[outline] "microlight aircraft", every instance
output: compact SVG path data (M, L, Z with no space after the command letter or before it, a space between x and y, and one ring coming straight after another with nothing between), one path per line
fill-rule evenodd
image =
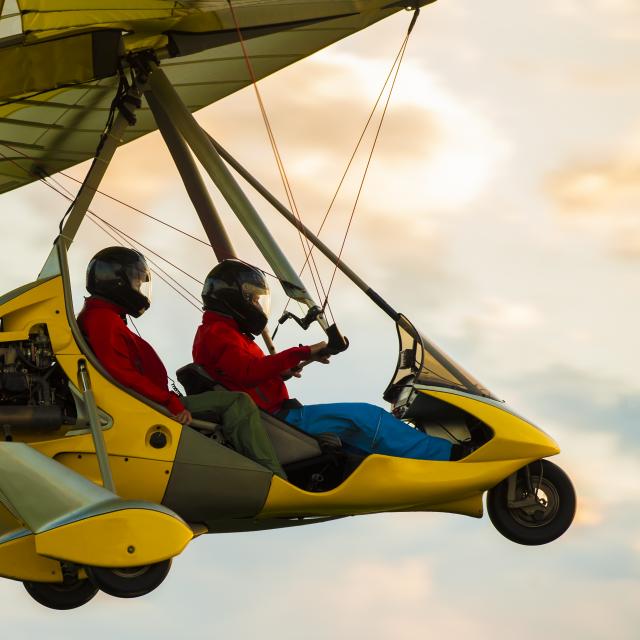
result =
M523 545L538 545L556 539L572 524L576 496L567 475L545 458L560 453L556 442L510 409L418 331L407 317L396 311L198 125L192 112L405 8L413 12L412 26L421 6L431 3L382 0L106 0L98 4L85 0L0 0L0 193L40 180L51 186L56 173L93 157L90 169L61 222L60 231L37 279L0 297L0 576L23 582L31 597L53 609L70 609L86 604L99 590L127 599L149 593L165 579L173 559L199 534L270 529L312 524L346 516L386 512L439 511L481 517L485 491L490 519L504 536ZM198 421L182 427L161 407L116 382L95 358L77 326L72 305L67 254L117 147L159 127L218 260L236 255L194 161L196 157L253 240L289 296L309 310L297 322L304 328L316 321L326 332L333 355L349 346L334 324L330 324L230 171L240 175L396 323L400 346L396 371L384 395L395 414L420 430L466 445L466 456L450 462L412 460L347 451L337 437L313 438L266 414L263 421L290 479L285 481L225 445L214 422ZM177 374L187 392L194 393L217 384L192 364Z

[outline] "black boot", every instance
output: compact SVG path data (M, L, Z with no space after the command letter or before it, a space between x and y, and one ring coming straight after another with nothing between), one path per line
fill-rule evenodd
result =
M469 455L479 447L469 439L468 441L464 441L457 444L453 444L452 447L450 457L450 461L455 461L463 459Z

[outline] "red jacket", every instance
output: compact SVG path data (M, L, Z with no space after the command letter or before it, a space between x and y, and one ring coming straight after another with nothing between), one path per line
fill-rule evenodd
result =
M167 373L165 368L155 351L147 342L129 330L124 319L124 308L108 301L94 297L85 298L85 304L77 319L81 330L97 358L107 371L119 382L155 402L164 406L174 415L182 412L185 408L177 394L169 391Z
M310 347L294 347L273 355L266 356L252 338L241 332L236 321L230 317L207 310L203 315L203 321L197 330L192 351L194 362L204 367L211 376L230 390L244 391L250 395L258 406L270 413L276 413L282 406L283 402L289 398L287 390L281 376L282 373L310 357Z

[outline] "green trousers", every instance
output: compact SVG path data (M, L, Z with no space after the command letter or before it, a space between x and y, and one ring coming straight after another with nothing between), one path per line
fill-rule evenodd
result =
M222 423L222 430L224 437L237 452L253 460L259 464L269 469L275 474L286 479L286 475L279 462L272 444L262 423L259 410L253 401L246 393L223 390L215 390L180 398L186 407L196 419L199 414L214 414L214 416L207 415L202 417L210 420L214 418Z

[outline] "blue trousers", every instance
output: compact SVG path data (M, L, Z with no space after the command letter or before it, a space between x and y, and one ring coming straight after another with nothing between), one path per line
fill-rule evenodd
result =
M400 457L429 460L449 460L452 446L449 441L427 435L396 418L392 414L377 406L365 403L335 403L331 404L307 405L289 410L283 419L310 435L316 435L329 432L338 435L343 442L364 452Z

